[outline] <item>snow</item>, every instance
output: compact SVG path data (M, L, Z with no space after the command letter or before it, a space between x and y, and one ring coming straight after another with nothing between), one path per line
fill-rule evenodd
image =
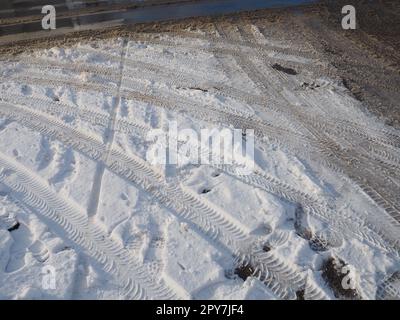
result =
M269 80L272 87L276 81L288 81L286 88L275 87L283 99L260 106L260 88L243 71L234 57L209 51L209 47L237 50L236 46L222 42L215 44L205 35L194 33L193 37L164 35L157 40L129 40L124 55L122 38L77 44L69 48L54 47L0 62L0 290L1 299L122 299L137 298L125 287L132 282L145 290L144 298L158 298L158 286L169 289L167 298L200 299L278 299L285 295L292 298L296 285L292 281L281 292L253 276L244 281L234 274L240 255L253 254L252 244L268 244L271 250L267 259L279 261L296 277L319 288L326 298L335 298L321 277L321 262L332 253L356 268L362 281L360 289L366 299L373 299L376 289L385 277L399 268L400 261L396 247L388 244L376 230L398 240L398 228L384 210L368 199L355 183L324 165L307 141L296 145L303 129L293 115L279 109L286 103L329 124L332 133L335 123L357 124L364 136L383 138L382 130L393 132L376 119L362 112L357 101L341 86L329 78L317 78L307 71L293 77L276 73L258 58L250 59ZM152 129L165 129L171 121L177 121L180 129L227 128L232 116L272 124L269 138L256 140L255 161L257 176L237 176L224 167L191 164L151 166L146 158L152 141L146 141L145 133ZM322 252L312 250L308 239L299 236L295 227L297 200L315 199L303 204L310 232L333 239L332 245ZM265 57L307 65L313 64L312 59L270 51ZM43 272L47 266L56 272L55 289L43 289ZM253 26L258 45L289 47L278 39L267 39ZM311 79L322 85L315 90L301 90L300 84ZM243 44L241 55L253 55L253 49ZM220 94L216 85L232 89ZM392 154L399 156L398 150L387 145ZM8 231L16 222L20 224L16 230ZM341 140L343 146L350 146L352 142ZM237 99L243 92L250 98ZM323 208L324 217L315 208ZM121 85L117 82L122 70ZM272 90L271 98L278 94Z

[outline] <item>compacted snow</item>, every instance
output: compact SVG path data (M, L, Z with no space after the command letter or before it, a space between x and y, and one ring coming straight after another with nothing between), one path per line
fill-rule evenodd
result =
M326 278L327 262L331 258L348 265L357 296L368 300L396 294L393 279L399 266L398 200L389 193L363 183L363 176L385 176L390 185L399 186L400 134L367 114L339 81L331 79L324 73L325 62L319 60L305 47L268 36L252 24L238 31L220 24L211 32L186 31L168 34L137 34L133 37L84 42L71 47L56 47L1 60L0 69L0 299L85 299L89 298L112 299L297 299L330 299L346 297ZM153 165L147 156L154 145L147 135L155 129L167 129L175 121L179 129L191 129L197 132L205 128L253 129L255 134L254 169L250 174L239 174L234 165L179 164Z

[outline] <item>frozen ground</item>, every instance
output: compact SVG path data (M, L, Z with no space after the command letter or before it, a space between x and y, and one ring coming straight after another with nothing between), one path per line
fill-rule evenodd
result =
M279 38L251 23L236 25L216 23L208 28L169 33L137 33L133 37L83 42L73 46L38 50L2 60L0 66L0 299L85 299L89 298L134 299L148 298L215 299L309 299L361 297L367 299L398 297L399 244L400 180L400 133L362 110L360 104L340 82L328 77L327 63L300 41ZM256 137L256 170L252 175L237 176L233 166L184 165L180 166L153 166L144 159L150 144L145 138L149 130L167 127L174 119L182 129L223 128L254 129ZM336 284L344 279L340 264L349 264L356 289L347 291ZM46 270L55 271L56 286L49 288L42 285ZM336 263L337 274L331 270L331 257Z

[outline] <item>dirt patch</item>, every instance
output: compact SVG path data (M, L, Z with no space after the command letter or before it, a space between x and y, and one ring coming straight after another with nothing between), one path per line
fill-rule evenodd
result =
M278 71L280 71L290 75L297 75L298 73L294 69L281 66L280 64L274 64L273 63L272 68Z
M296 291L296 300L305 300L305 290L303 289Z
M309 83L307 82L302 82L301 85L302 88L308 90L306 89L310 90L314 90L321 87L320 86L320 85L314 82Z
M262 249L264 252L268 252L271 251L271 247L269 245L265 244L265 246L264 244Z
M319 252L326 251L329 249L329 245L326 239L319 237L314 235L310 240L309 243L310 248L314 251Z
M249 277L253 276L255 272L255 269L249 264L242 264L236 268L234 272L237 275L244 281Z
M11 227L7 229L9 232L15 231L15 230L19 229L20 225L20 223L18 222Z
M343 268L347 265L344 261L338 258L334 257L330 257L323 263L322 272L322 276L326 283L332 290L336 298L341 299L345 299L358 300L362 298L356 289L349 288L345 288L343 283L348 280L344 278L349 275L345 272L343 272Z
M202 194L206 194L212 191L211 190L210 188L204 188L199 192Z
M205 93L206 93L210 90L198 87L179 87L176 89L184 90L188 90L201 91Z

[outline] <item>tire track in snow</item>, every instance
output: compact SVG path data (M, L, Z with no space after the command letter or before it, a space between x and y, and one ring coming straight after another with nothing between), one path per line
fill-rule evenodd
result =
M0 182L13 191L13 196L38 214L54 222L64 230L70 240L78 246L83 248L94 260L102 265L105 271L114 275L123 289L123 294L127 299L157 298L161 299L176 298L175 294L160 281L156 283L149 282L147 272L135 258L130 255L128 251L119 244L113 241L98 227L90 222L82 209L76 204L66 200L52 191L42 179L12 159L0 153Z
M391 128L386 128L385 131L379 132L384 135L379 137L382 143L388 143L390 137L396 140L390 141L392 145L396 147L400 147L400 136L395 130L387 131ZM357 123L353 123L345 119L334 118L335 120L340 122L343 126L343 128L347 127L354 128L355 132L361 128L362 130L366 130L372 133L372 132L377 133L373 128L369 128L361 127ZM241 37L240 39L246 38L247 32L244 36L240 31L244 29L247 26L237 26L237 32L233 34L233 37ZM270 58L263 55L258 48L254 51L258 56L262 57L265 62L270 64L273 62ZM218 32L219 30L220 36L227 37L222 28L217 25L215 27ZM273 70L282 76L283 81L288 81L288 76L279 71ZM233 54L233 57L239 57L243 55L242 53L238 52L235 54ZM261 84L264 81L255 81L252 78L253 82ZM238 65L246 65L246 63ZM320 118L319 121L324 120ZM252 70L249 70L251 74Z
M342 164L354 158L354 153L350 154L344 149L329 137L317 130L309 123L308 119L297 110L296 106L291 105L290 101L281 94L276 91L273 85L269 85L270 80L265 77L256 67L250 59L241 55L236 55L237 62L243 69L243 70L259 89L267 95L271 94L275 95L277 100L282 99L288 104L281 104L282 110L288 117L302 124L306 134L307 132L316 139L319 147L327 162L322 164L326 165L336 172L347 177L361 189L366 196L387 213L387 218L391 219L394 225L400 225L400 201L397 205L396 196L387 197L372 187L366 185L360 181L362 173L360 177L349 171L348 167ZM220 25L215 25L216 29L222 38L227 38L228 36ZM391 193L391 190L386 189L386 192Z
M202 112L195 108L194 107L192 115L203 120L208 118L208 121L215 122L215 119L221 119L229 117L230 121L227 122L231 124L236 124L240 127L244 127L243 125L244 121L248 123L250 122L245 119L236 118L238 117L232 119L232 115L217 113L218 116L215 118L210 116L210 111L206 112ZM170 103L165 103L168 101L160 101L160 100L145 94L129 91L131 92L125 92L125 95L135 99L144 100L148 102L157 104L168 109L175 111L177 110L176 100ZM294 150L308 159L310 159L310 153L305 153L303 149L298 147L302 144L300 143L292 143L292 150ZM337 172L338 168L334 166L329 162L325 162L326 166ZM179 110L188 111L189 108L184 106L189 106L191 103L185 103ZM263 137L265 133L265 129L260 131L256 129L256 135L259 131L260 137ZM280 145L284 147L291 144L285 143L284 145L280 141ZM254 127L254 123L251 123L249 128ZM274 142L282 140L278 138L274 140ZM96 84L96 89L101 85ZM106 86L103 86L103 90L107 88ZM369 189L365 189L370 193L371 193ZM287 136L287 133L281 136ZM303 141L305 139L302 137ZM379 200L379 196L377 199Z
M216 241L224 234L212 227L221 224L220 218L214 219L214 222L210 224L208 221L201 218L205 211L211 212L211 216L215 215L214 211L200 203L197 204L193 196L183 194L175 187L169 190L169 194L165 195L164 193L155 192L158 188L150 186L146 186L144 179L138 181L137 178L133 180L133 173L126 169L126 165L119 164L117 168L113 163L113 169L116 170L118 169L123 170L122 176L126 176L129 175L129 180L140 186L149 192L152 192L159 201L168 208L178 212L178 216L185 219L189 219L188 221L196 226L206 235L207 235ZM272 264L267 268L262 260L253 259L252 261L255 265L260 264L259 271L257 274L260 278L269 283L268 285L274 288L278 288L281 293L281 297L289 298L288 292L281 287L276 285L272 286L270 282L272 276L277 273L279 274L281 271L286 273L288 271L279 268L275 269L275 262L267 261ZM181 203L175 203L171 202L171 199L180 199L187 200L189 204L183 207ZM225 232L225 240L223 236L222 244L228 243L228 247L234 244L234 240L227 240ZM200 214L193 213L193 208L201 210ZM229 227L227 233L232 230L236 232L234 227ZM121 175L121 172L116 171L117 174ZM268 274L266 274L266 270L270 270ZM56 132L61 132L59 128ZM223 226L227 222L222 222ZM302 284L304 285L304 277L303 280ZM243 257L247 261L247 257ZM298 272L292 271L296 274Z
M78 107L40 97L12 94L2 91L0 94L0 101L2 101L16 105L20 105L30 107L34 106L35 109L51 115L59 114L62 116L70 116L86 122L96 126L101 126L102 128L106 128L110 122L110 118L109 114L92 110L86 107ZM114 130L123 133L138 133L144 136L151 128L144 123L136 122L132 119L125 119L117 116Z
M214 209L196 195L184 191L177 185L165 185L147 165L139 163L116 150L112 150L109 159L108 168L117 175L133 183L145 191L149 193L163 205L180 218L192 225L200 232L219 246L225 248L241 261L248 260L248 249L242 249L255 241L248 235L248 231L243 230L243 226L228 215ZM50 135L71 146L96 160L101 158L104 147L100 140L92 137L87 137L78 130L69 128L55 120L41 116L36 112L21 108L17 111L11 107L6 114L26 126L39 131L46 135ZM250 256L257 272L257 276L280 297L287 298L293 297L293 292L300 288L311 286L311 291L315 293L314 299L324 297L323 293L316 286L309 283L305 274L283 263L275 264L280 259L271 253L272 259L264 259L260 252L254 251ZM0 115L8 107L4 104L0 110ZM94 150L97 146L101 150ZM31 115L21 115L25 113Z
M163 83L176 88L195 87L204 87L209 91L248 104L258 104L263 103L261 98L244 91L239 88L230 87L225 84L217 82L212 82L183 72L177 73L173 70L165 66L161 66L146 62L130 60L125 60L125 68L139 71L143 76L152 80ZM27 63L32 64L43 69L66 69L77 72L89 72L94 75L99 75L104 78L111 81L116 81L117 75L113 68L106 68L88 64L83 65L79 63L75 64L65 63L41 59L37 60L30 58L23 63ZM96 49L80 48L80 51L99 54L113 61L118 61L119 57L108 52L100 51ZM126 77L127 81L137 79L127 76ZM47 61L48 61L52 68L48 68ZM152 74L152 76L147 75Z
M190 35L195 38L199 38L207 40L209 38L207 38L202 35L196 34L189 32L183 32L186 34ZM397 146L399 146L399 136L393 131L389 132L387 132L389 136L390 135L394 135L394 136L397 140ZM145 39L153 39L151 35L148 35L144 34L140 36L139 35L139 40L142 36ZM95 67L101 69L105 69L107 70L101 73L105 74L109 74L109 70L106 69L108 68L100 67ZM176 44L169 42L165 40L161 40L166 42L166 45L176 46ZM265 44L264 46L257 46L257 51L260 47L261 49L265 49ZM216 37L213 37L219 41L225 41L222 39L220 39ZM79 66L84 69L85 69L85 65L80 64L82 65ZM296 50L295 55L298 55L298 53ZM89 69L91 68L86 68L87 71L91 70ZM50 63L50 64L54 63L54 61L48 63ZM153 40L157 42L157 39ZM134 61L136 64L138 63ZM227 40L231 41L230 39Z
M135 63L136 67L142 66L144 72L148 72L150 70L156 74L164 74L161 78L165 79L164 83L171 84L175 86L175 87L187 85L191 81L189 76L183 75L182 79L180 74L175 74L170 70L153 64L143 63ZM353 126L349 126L349 122L346 122L342 125L338 123L345 122L337 119L334 124L335 128L330 130L344 130L363 137L376 146L381 145L387 148L388 144L396 146L400 145L400 139L399 139L393 143L386 138L380 137L376 138L362 133L359 126L353 129L352 128L355 124ZM247 93L241 92L233 88L227 88L223 89L218 89L218 92L237 101L241 101L246 103L250 103L254 105L261 105L266 101L263 101L262 97L252 97ZM400 159L394 155L395 150L384 150L376 153L376 149L370 148L370 151L382 159L382 161L396 170L399 169ZM97 67L90 67L87 65L73 67L74 65L62 63L60 67L65 67L76 70L81 70L81 68L95 72ZM331 129L325 124L320 122L324 119L314 117L313 122L314 124L326 129ZM112 74L112 69L103 73L100 67L99 74L103 74L112 79L116 79L116 75ZM109 58L115 60L119 58L105 52L101 52L102 55L105 55ZM88 52L100 52L95 49L89 49ZM251 100L246 99L240 98L248 96ZM56 62L51 61L51 65ZM178 76L178 82L176 79ZM42 63L46 61L45 59ZM217 86L218 84L213 85Z
M339 172L346 176L362 190L369 197L388 214L388 216L394 219L395 224L400 225L400 198L395 190L399 188L388 178L390 174L379 175L375 174L378 170L385 173L388 170L396 170L396 164L391 163L393 159L396 160L396 155L384 160L372 158L367 149L355 142L357 139L350 139L335 135L336 136L329 135L329 130L325 130L325 125L314 121L294 107L287 111L295 115L299 122L303 123L304 127L315 139L320 146L322 152L328 161L331 161L336 172ZM388 152L379 155L386 156ZM343 143L347 143L347 146L343 147ZM281 82L284 87L286 82ZM307 105L308 101L302 101ZM364 153L359 152L364 149ZM354 161L357 165L352 165ZM374 167L374 172L370 170ZM375 147L371 146L372 150ZM283 97L289 102L287 98Z
M245 119L235 117L231 115L221 113L212 114L208 111L199 113L200 108L194 108L193 111L197 110L197 112L191 114L199 119L203 120L208 118L208 121L215 122L215 119L220 119L223 117L227 118L224 122L232 124L236 127L240 128L247 127L251 128L253 124L252 122L245 121ZM296 141L296 140L291 141L286 138L283 142L281 138L283 136L279 134L274 136L276 137L272 141L277 144L284 148L289 146L291 150L295 150L295 152L304 156L310 157L310 150L305 153L303 148L298 147L305 143L303 140ZM260 138L264 138L266 130L260 131L256 130L256 135L258 134ZM177 106L176 102L171 102L167 108L172 107L174 111ZM374 237L368 237L375 245L381 243L377 240L374 240ZM158 103L165 105L168 99L167 97ZM311 212L316 212L321 215L321 210L314 210ZM184 109L189 103L182 103ZM358 235L361 233L354 230L353 233ZM336 220L335 217L331 217L333 222ZM381 231L378 235L382 236ZM354 223L350 224L354 226ZM312 144L309 145L312 146ZM324 217L324 215L321 216Z
M378 136L379 132L369 130L373 136L360 132L360 126L345 120L335 118L332 120L335 120L333 124L329 124L321 117L318 118L314 115L313 124L321 126L325 126L325 129L329 129L337 131L340 130L350 132L363 137L372 143L387 148L389 145L397 148L400 144L400 137L397 136L390 132L383 132ZM267 102L260 96L256 96L239 91L235 88L225 87L227 88L218 88L216 92L232 99L252 105L263 105ZM174 75L164 68L155 65L150 66L154 72L163 74L167 72L166 82L165 83L174 85L176 87L186 85L190 82L188 77L185 76L177 82L176 80L170 80ZM400 162L399 158L394 155L395 149L389 151L387 150L380 152L375 152L377 156L383 158L383 161L387 161L389 165L394 165L394 169L397 169L397 166ZM70 68L70 64L61 63L59 67L66 67L78 71L82 70L80 66ZM111 73L111 69L106 72L100 72L113 80L117 77ZM97 67L84 65L83 67L86 71L90 68L91 72L96 72ZM269 108L269 111L277 112L276 116L282 116L276 108ZM278 122L281 128L284 124L281 119L275 118L274 122ZM117 59L116 56L102 52L102 54L107 54L110 58ZM144 72L148 72L148 67L144 64ZM293 130L298 130L298 127L294 127ZM215 91L212 87L210 91ZM230 109L229 112L235 112ZM54 64L54 60L50 63ZM293 123L290 124L293 128ZM285 124L288 126L289 122ZM388 139L388 134L390 139Z
M239 111L233 113L231 108L225 109L218 109L208 105L202 105L191 99L186 98L177 94L161 95L156 96L151 93L135 91L131 89L122 88L121 95L124 99L135 100L152 104L159 107L173 111L178 113L185 112L201 120L209 121L215 123L226 123L229 127L230 123L227 119L235 119L235 124L240 123L244 124L239 128L254 128L256 132L260 137L264 136L263 132L267 132L272 135L281 136L291 135L300 136L296 138L306 139L306 137L293 133L287 129L274 126L274 122L269 122L253 119L249 115L245 115ZM104 93L110 95L114 95L114 90L110 90L107 86L102 83L86 83L82 85L78 82L67 79L54 79L48 80L42 76L27 75L17 79L22 80L26 83L40 83L45 85L74 87L78 89L84 89Z
M209 33L206 36L201 34L189 31L175 31L172 36L166 33L168 40L159 36L155 37L151 34L145 33L139 33L134 36L134 40L139 41L148 41L153 44L157 44L169 46L177 45L177 43L172 43L171 39L180 41L185 40L185 38L202 40L205 41L211 41L215 43L217 50L221 50L221 53L227 53L257 50L261 51L272 58L276 57L277 61L289 61L303 65L315 63L315 55L310 51L300 51L289 48L284 48L272 45L272 44L265 46L253 42L227 38L221 38ZM185 49L201 50L208 49L199 44L194 43L190 44L185 44ZM310 64L309 68L313 68ZM176 36L182 36L179 38Z

